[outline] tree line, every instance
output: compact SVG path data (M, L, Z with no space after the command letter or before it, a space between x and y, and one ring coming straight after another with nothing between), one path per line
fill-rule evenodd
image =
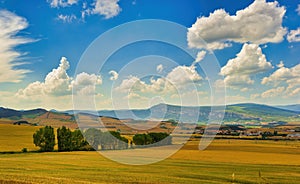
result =
M128 142L130 142L126 138L121 136L119 132L102 132L101 130L93 128L87 129L84 133L86 139L95 150L110 150L123 149L127 149L128 147Z
M74 151L89 150L92 148L90 148L88 143L84 138L80 130L71 131L70 129L64 126L62 127L57 129L57 139L58 151ZM50 126L46 126L46 127L41 128L34 133L33 136L33 141L36 146L40 147L40 151L45 152L50 152L54 150L55 142L55 137L54 128Z
M64 126L57 129L57 141L58 151L79 151L102 150L110 150L125 149L143 146L144 145L150 145L157 146L168 145L172 144L172 138L169 134L165 133L158 133L138 134L134 135L132 141L130 141L126 138L121 136L119 132L112 131L108 132L102 132L100 129L90 128L83 132L83 135L80 130L76 130L72 131ZM50 126L46 126L36 131L33 135L33 141L36 146L40 147L40 151L45 152L49 152L54 151L55 141L55 137L54 128Z
M143 134L137 134L133 136L133 143L138 147L147 145L156 146L171 145L172 143L172 138L169 134L165 133L157 133L151 132L153 133Z

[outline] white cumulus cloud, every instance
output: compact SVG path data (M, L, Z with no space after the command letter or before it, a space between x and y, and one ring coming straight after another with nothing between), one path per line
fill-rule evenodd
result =
M118 15L121 11L119 4L118 5L119 0L92 0L88 1L70 0L47 0L47 1L53 9L54 8L66 8L74 5L78 5L76 9L71 10L70 15L65 15L59 14L57 18L57 20L61 20L64 22L69 23L75 20L79 17L81 16L81 20L85 21L84 20L86 16L89 16L95 14L104 16L105 19L109 19ZM79 7L81 9L78 11Z
M298 6L296 10L299 16L300 14L300 4L298 4Z
M287 95L290 96L296 96L297 94L299 100L300 94L300 87L298 88L293 89L290 91L292 92Z
M207 52L202 50L203 51L198 52L196 58L195 62L192 64L195 64L201 62L205 57Z
M286 11L284 7L280 6L277 1L273 2L266 2L266 0L256 0L248 7L242 10L237 11L235 15L231 15L223 9L216 10L207 17L200 17L188 30L188 43L191 48L203 48L215 50L218 49L222 49L231 45L230 42L246 43L247 42L261 44L270 42L274 43L281 42L287 31L286 28L282 27L282 23L283 17ZM206 45L203 40L208 43Z
M94 14L98 14L102 15L107 19L111 18L119 14L121 10L121 9L118 3L120 1L118 0L95 0L95 8L94 6L93 12Z
M129 77L123 80L122 81L120 85L116 87L116 90L121 92L128 93L131 91L136 90L140 91L141 90L146 88L147 86L147 84L139 79L138 77L134 76L129 76Z
M69 6L75 4L79 3L78 2L78 0L48 0L49 4L50 2L51 7L57 8L58 7L64 7Z
M261 94L261 97L264 98L269 98L276 97L282 94L285 90L285 88L283 87L280 87L272 89L266 91Z
M115 88L117 91L125 93L136 92L146 93L159 94L163 93L165 94L169 93L176 92L177 89L185 89L189 86L195 84L199 84L200 81L203 80L196 70L196 67L193 65L189 66L178 66L176 67L167 74L166 77L160 77L156 79L152 78L151 78L149 83L147 83L139 78L135 76L130 76L122 81L120 85Z
M178 66L171 71L166 77L166 79L176 86L182 86L189 83L196 83L202 80L202 78L198 73L196 70L196 67L193 65L189 66Z
M234 87L252 84L255 82L251 79L251 75L252 75L266 71L272 68L272 64L271 63L267 61L266 57L262 52L262 50L258 45L254 44L244 44L240 52L241 53L238 53L236 58L230 59L225 66L221 68L221 70L220 74L226 77L225 78L224 80L226 84L230 87Z
M290 68L284 67L284 65L282 62L282 66L269 76L264 78L263 79L261 83L264 85L268 85L266 84L272 85L279 88L280 87L282 87L287 86L285 91L284 92L285 95L287 96L291 96L300 95L300 64L294 66Z
M88 74L84 72L83 72L79 74L78 74L75 79L71 82L71 87L73 88L73 92L74 92L77 94L85 96L90 95L94 95L96 92L96 85L98 85L102 84L102 77L94 74Z
M280 68L279 68L273 73L268 77L263 78L262 83L263 84L274 84L275 86L280 84L280 82L286 82L290 83L294 81L296 79L300 79L300 64L293 66L295 67L288 68L284 67L284 66L283 62Z
M296 30L292 30L288 33L287 38L288 41L291 42L300 42L300 27Z
M26 19L6 10L0 10L0 67L0 82L19 82L23 78L26 73L31 72L23 69L16 69L15 67L21 64L21 63L16 62L21 59L24 54L19 51L16 51L14 48L22 44L27 44L25 43L33 42L34 40L23 37L17 35L19 31L26 29L28 27L28 23Z
M44 96L60 96L71 95L72 88L76 94L84 95L89 95L95 93L95 85L103 83L101 77L94 74L80 73L73 79L67 74L67 70L68 70L70 66L67 58L63 57L62 56L59 66L48 73L43 82L37 81L31 83L23 89L21 89L17 92L16 96L24 99L28 98Z
M71 80L66 71L67 70L69 69L69 63L65 57L62 57L59 65L58 68L53 69L50 73L48 73L43 82L41 82L37 81L30 84L25 88L18 91L17 96L24 97L38 95L36 94L45 95L43 94L59 95L66 94L69 88L69 87Z

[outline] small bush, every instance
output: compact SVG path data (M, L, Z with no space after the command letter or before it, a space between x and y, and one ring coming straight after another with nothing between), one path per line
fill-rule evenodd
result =
M28 152L27 148L23 148L22 151L23 153L27 153Z

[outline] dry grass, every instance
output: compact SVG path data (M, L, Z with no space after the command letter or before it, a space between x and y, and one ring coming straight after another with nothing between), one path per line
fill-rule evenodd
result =
M71 115L61 114L50 112L48 112L44 114L36 117L32 119L33 118L26 118L24 119L31 123L36 123L41 126L43 126L50 125L50 126L58 128L58 127L65 126L73 129L77 128L77 124L76 123L73 119Z
M12 124L14 121L8 119L2 118L0 118L0 124Z
M232 174L235 173L235 183L285 183L294 184L299 183L300 179L300 141L265 141L243 140L216 140L204 151L198 151L198 141L190 141L179 151L171 157L165 160L155 164L143 166L138 166L122 165L107 159L95 152L39 153L9 154L0 155L0 183L232 183ZM7 150L12 149L18 151L24 147L34 149L32 142L32 133L40 127L0 125L0 148Z
M240 152L235 153L235 159L227 160L228 156L225 151L224 156L216 159L208 159L210 152L200 157L196 149L193 153L190 149L188 153L181 150L171 158L155 164L144 166L131 166L119 164L106 159L95 152L80 152L58 153L36 153L5 155L0 155L0 180L18 182L43 183L231 183L232 177L232 173L235 173L235 177L236 183L283 183L296 184L300 178L300 170L299 165L288 165L272 163L264 164L249 164L239 163ZM188 158L182 158L183 154ZM260 171L261 177L258 176Z
M20 151L23 149L21 148L26 148L29 150L35 150L39 149L33 144L33 139L32 137L35 131L41 127L30 126L24 125L18 125L4 124L0 124L0 150L1 152L6 151Z
M192 141L185 145L181 151L171 157L173 159L197 160L206 161L223 162L232 163L255 164L264 164L287 165L295 165L300 166L300 141L276 141L250 140L215 140L206 150L202 151L197 151L198 145L198 141Z

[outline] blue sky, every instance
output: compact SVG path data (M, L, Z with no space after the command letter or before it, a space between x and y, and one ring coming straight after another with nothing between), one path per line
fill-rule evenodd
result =
M22 109L27 109L40 107L48 109L72 109L72 92L81 98L87 98L95 94L97 109L127 108L142 108L161 102L186 105L207 105L227 103L239 103L250 102L274 105L300 103L300 59L299 55L300 43L300 0L283 1L247 0L242 1L230 0L191 0L187 1L179 0L92 0L88 1L78 0L49 0L31 1L1 0L0 5L0 34L0 58L2 63L0 77L0 106ZM79 62L85 62L84 52L92 45L102 41L100 36L109 30L110 40L106 40L93 56L98 63L98 55L105 55L105 47L109 48L127 38L128 32L126 27L118 31L117 26L133 21L146 19L157 19L177 23L179 27L172 30L172 23L158 26L145 25L141 28L129 27L133 37L144 29L157 35L157 39L170 39L178 44L177 46L157 41L146 41L129 44L114 53L97 72L92 73L93 65L86 65L88 69L78 70ZM216 96L211 94L212 89L216 91L226 91L226 97L222 92ZM197 53L202 53L202 57L197 60ZM227 101L211 100L213 97ZM115 34L111 29L117 30Z

